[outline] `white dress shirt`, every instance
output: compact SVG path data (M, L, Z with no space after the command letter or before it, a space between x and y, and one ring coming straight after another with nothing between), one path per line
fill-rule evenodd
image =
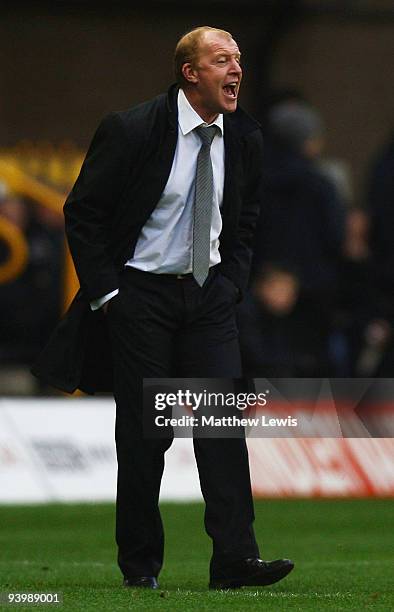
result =
M127 261L126 265L152 273L183 274L192 272L192 246L195 181L197 158L202 142L195 130L198 126L209 127L201 118L189 103L184 92L180 89L178 95L178 139L171 171L167 183L156 207L142 229L132 258ZM214 189L211 228L210 266L220 263L219 238L222 227L220 208L223 198L224 176L224 158L223 115L219 115L211 125L217 125L218 129L211 146L211 155ZM100 308L103 304L117 294L117 290L91 302L92 310Z

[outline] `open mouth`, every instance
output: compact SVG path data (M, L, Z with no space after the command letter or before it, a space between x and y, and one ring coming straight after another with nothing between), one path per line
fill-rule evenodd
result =
M226 95L234 99L237 97L237 84L235 83L229 83L224 86L223 89Z

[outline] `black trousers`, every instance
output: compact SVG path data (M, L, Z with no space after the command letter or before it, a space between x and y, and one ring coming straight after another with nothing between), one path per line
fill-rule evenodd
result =
M121 278L120 292L110 303L107 313L113 354L114 374L114 392L116 404L116 443L118 466L116 533L119 566L125 576L157 576L163 563L164 534L158 505L160 485L164 466L164 454L173 440L165 439L149 439L143 435L142 413L143 399L143 378L178 377L240 378L241 368L235 314L236 288L230 280L223 276L214 268L201 289L191 276L180 279L172 275L157 275L126 267ZM194 449L202 491L206 505L205 518L206 530L213 542L211 572L230 561L259 554L252 527L254 516L246 441L241 438L195 438Z

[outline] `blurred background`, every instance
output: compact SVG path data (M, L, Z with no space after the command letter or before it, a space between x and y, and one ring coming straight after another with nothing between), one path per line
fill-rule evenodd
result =
M394 9L392 0L312 0L167 2L112 2L100 6L88 0L27 2L2 0L0 11L0 348L0 396L8 399L2 413L3 427L33 436L32 455L52 473L85 471L92 461L116 469L112 450L104 440L111 428L112 414L92 447L76 441L73 427L66 435L70 412L58 413L54 420L62 424L62 436L53 429L42 396L58 395L55 390L43 386L29 373L29 367L78 287L64 240L62 205L76 178L89 143L101 118L110 111L125 109L165 91L173 81L172 58L177 39L190 28L207 24L231 31L242 52L244 76L240 104L261 122L265 138L264 199L257 231L250 290L238 312L245 373L251 377L368 378L391 378L394 364L394 69ZM305 489L294 487L294 494L313 494L325 467L329 484L335 471L338 486L326 489L333 494L374 494L366 475L374 460L365 465L361 490L350 477L348 489L339 466L329 463L339 447L326 445L317 460L321 466ZM0 448L0 464L11 469L20 456L4 434ZM260 482L255 491L281 494L286 489ZM377 457L383 446L357 450L361 458ZM51 441L41 439L32 422L46 424ZM28 414L20 397L41 397ZM48 480L43 499L58 499ZM192 459L181 449L178 462ZM104 497L113 495L112 476ZM388 487L376 491L392 494L394 484ZM178 490L185 493L187 484L179 482ZM387 469L387 451L381 451ZM82 486L87 496L95 494Z
M251 295L240 311L245 366L251 375L306 376L391 376L393 361L394 214L394 79L394 9L391 0L331 0L215 2L157 2L133 3L115 1L105 7L83 0L67 2L3 2L0 9L0 292L0 394L44 393L27 369L77 287L64 245L62 205L77 175L85 153L98 122L108 111L125 109L166 90L172 79L172 56L176 40L187 30L206 23L232 31L243 53L244 77L241 105L262 122L266 147L264 206L257 235Z

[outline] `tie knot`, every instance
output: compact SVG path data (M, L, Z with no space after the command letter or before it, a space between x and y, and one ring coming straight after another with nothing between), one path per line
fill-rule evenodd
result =
M217 131L217 126L213 125L213 126L206 127L200 126L196 128L195 129L201 140L203 145L209 146L210 147L214 137Z

